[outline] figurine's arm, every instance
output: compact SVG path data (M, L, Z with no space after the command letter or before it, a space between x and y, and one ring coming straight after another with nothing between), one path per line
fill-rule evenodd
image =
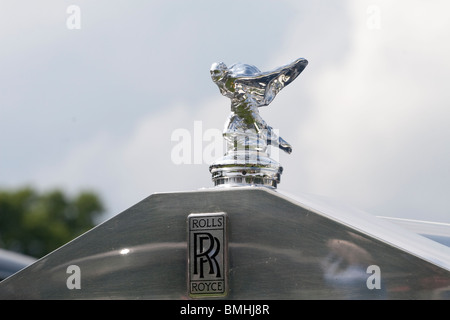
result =
M308 63L308 61L302 58L299 58L291 63L271 71L260 73L250 77L240 77L236 79L236 82L250 89L252 94L259 97L258 101L260 101L258 105L260 107L270 104L279 91L289 84L302 72Z
M278 76L283 75L287 78L286 81L285 85L287 85L291 82L304 70L308 63L307 59L301 58L300 58L295 60L289 64L286 65L278 68L272 71L267 72L266 74L274 74Z

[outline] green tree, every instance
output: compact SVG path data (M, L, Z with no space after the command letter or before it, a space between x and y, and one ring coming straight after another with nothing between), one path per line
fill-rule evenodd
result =
M0 247L6 249L27 254L39 258L71 240L95 226L96 218L105 210L99 196L90 191L82 191L74 197L69 197L60 190L56 190L40 193L29 186L14 191L0 190Z

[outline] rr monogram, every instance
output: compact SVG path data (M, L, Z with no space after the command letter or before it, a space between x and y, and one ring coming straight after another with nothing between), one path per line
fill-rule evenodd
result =
M196 276L199 272L199 278L204 278L204 264L208 262L209 270L209 274L216 274L217 279L221 277L221 269L216 257L219 253L221 248L219 238L213 237L210 233L202 232L194 233L194 273Z

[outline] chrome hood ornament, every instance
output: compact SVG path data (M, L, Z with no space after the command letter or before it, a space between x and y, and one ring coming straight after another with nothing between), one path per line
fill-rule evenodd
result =
M217 160L209 167L215 186L225 185L234 186L255 185L276 188L283 170L278 162L270 158L266 149L270 145L277 147L290 154L292 150L291 145L277 135L271 127L260 116L258 108L269 105L278 93L301 73L308 64L307 60L300 58L289 64L268 72L262 72L254 66L246 64L234 64L229 68L222 62L212 64L210 72L212 80L219 87L220 93L231 99L231 112L226 122L223 134L226 144L226 154Z

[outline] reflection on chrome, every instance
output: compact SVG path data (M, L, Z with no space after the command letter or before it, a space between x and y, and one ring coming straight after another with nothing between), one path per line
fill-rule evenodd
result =
M326 244L329 250L329 252L321 262L320 264L323 271L325 283L343 293L341 298L348 299L353 299L368 295L370 290L373 290L373 295L371 298L385 299L385 286L381 287L381 283L380 270L371 254L367 250L353 242L342 239L329 239ZM376 271L375 278L372 274L374 269Z
M130 251L130 249L126 248L125 248L121 250L120 253L121 255L125 255L129 253Z
M267 145L275 146L288 153L292 152L292 146L278 135L260 116L258 108L269 105L280 91L294 80L304 69L308 63L307 59L299 58L289 64L268 72L262 72L253 65L243 64L234 64L228 68L223 62L213 64L210 71L213 82L219 87L220 93L231 100L231 113L226 121L223 135L226 142L226 153L224 157L219 159L210 166L210 170L215 186L224 185L261 185L275 188L280 181L280 176L283 170L279 163L268 156L267 151Z

